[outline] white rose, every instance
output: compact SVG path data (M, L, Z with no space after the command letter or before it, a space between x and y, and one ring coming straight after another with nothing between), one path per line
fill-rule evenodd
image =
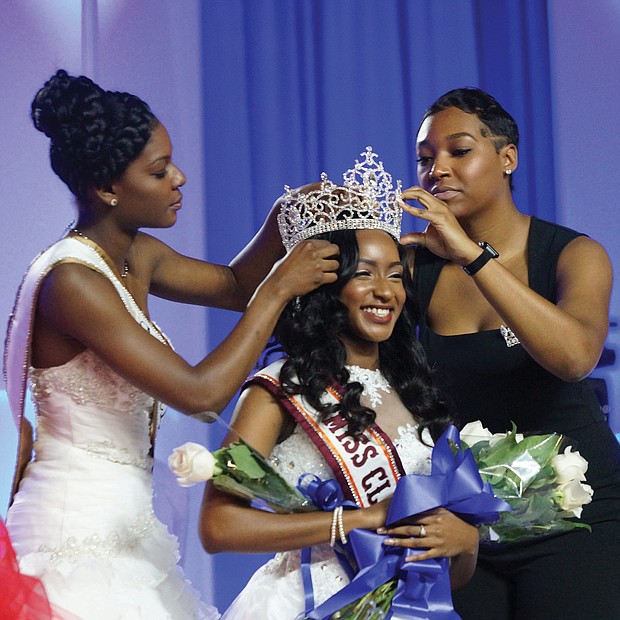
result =
M582 509L582 505L592 502L593 490L589 485L581 483L580 481L574 479L561 485L558 489L562 497L561 506L564 511L571 512L577 517L581 517Z
M573 480L586 481L585 473L588 468L588 461L582 457L579 452L571 452L571 446L568 446L565 450L564 454L558 454L552 460L552 465L556 473L557 483L563 484Z
M489 439L492 437L492 433L487 428L483 426L480 420L468 423L464 426L460 432L460 436L462 440L469 445L473 445L483 439Z
M183 487L189 487L212 478L214 473L215 465L215 459L212 454L204 446L192 442L188 442L174 449L168 460L168 466L177 478L178 484Z
M488 440L491 447L495 444L507 435L504 433L499 433L493 434L487 428L483 426L480 420L473 422L467 423L460 432L460 437L468 446L472 446L481 441Z

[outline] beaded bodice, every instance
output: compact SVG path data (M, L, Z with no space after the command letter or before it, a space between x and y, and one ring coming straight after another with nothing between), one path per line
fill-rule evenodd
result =
M63 444L86 452L91 456L117 463L135 465L145 469L151 467L149 427L154 401L151 397L127 382L91 351L85 350L64 365L45 369L30 369L31 392L37 418L37 439L35 446L38 461L56 453L56 445Z

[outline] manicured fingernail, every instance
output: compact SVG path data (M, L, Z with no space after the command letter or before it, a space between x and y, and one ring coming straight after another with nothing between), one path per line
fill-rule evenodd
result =
M396 539L388 538L384 540L384 544L389 545L394 545L396 541L394 540Z
M379 534L384 534L388 531L387 530L385 527L381 527L376 530L376 532Z

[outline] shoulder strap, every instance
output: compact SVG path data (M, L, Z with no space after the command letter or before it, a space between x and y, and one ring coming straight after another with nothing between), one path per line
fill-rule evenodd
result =
M30 266L19 288L13 311L10 316L5 344L4 371L7 394L16 425L19 427L23 413L28 373L31 355L31 339L37 299L41 284L52 269L62 263L72 262L83 264L103 275L111 281L130 315L146 330L161 341L167 343L166 339L156 325L145 316L129 292L118 279L101 254L92 246L76 238L64 238L36 257Z
M18 290L13 311L9 318L4 353L4 376L9 404L17 427L20 428L24 407L24 403L31 352L31 339L37 298L40 287L45 277L57 264L74 259L79 247L72 248L71 239L63 239L40 254L34 259L24 277Z
M545 221L532 216L528 240L528 263L529 287L550 301L556 302L556 268L558 259L562 251L569 242L583 234L560 225Z

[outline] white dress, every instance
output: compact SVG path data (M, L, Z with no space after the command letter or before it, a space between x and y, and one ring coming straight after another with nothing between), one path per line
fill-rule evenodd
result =
M29 463L7 516L7 526L23 573L36 576L43 582L50 602L82 620L186 620L219 618L214 607L203 604L178 565L179 553L177 540L154 515L152 504L152 459L150 455L150 418L154 403L153 398L128 383L92 352L86 350L63 365L46 369L30 369L29 375L36 416L35 460Z
M152 507L152 460L149 455L149 416L154 400L125 381L87 349L63 366L42 370L31 370L32 392L37 414L36 460L30 463L8 515L7 524L22 572L39 577L45 586L50 601L83 619L120 620L174 620L218 617L217 611L200 603L199 598L177 565L179 556L177 540L155 516Z
M223 615L221 620L295 620L304 610L304 592L300 572L300 550L279 553L257 570L243 590ZM308 435L297 425L291 436L274 448L270 457L270 464L294 487L302 474L309 471L324 480L334 477L327 463ZM320 604L348 584L349 580L342 568L339 561L329 544L312 547L311 572L316 606ZM405 423L397 429L398 438L393 441L406 473L429 474L432 448L419 441L417 428L410 424ZM390 406L396 406L393 393L383 407L375 406L379 427ZM430 436L425 435L425 440L431 441Z

